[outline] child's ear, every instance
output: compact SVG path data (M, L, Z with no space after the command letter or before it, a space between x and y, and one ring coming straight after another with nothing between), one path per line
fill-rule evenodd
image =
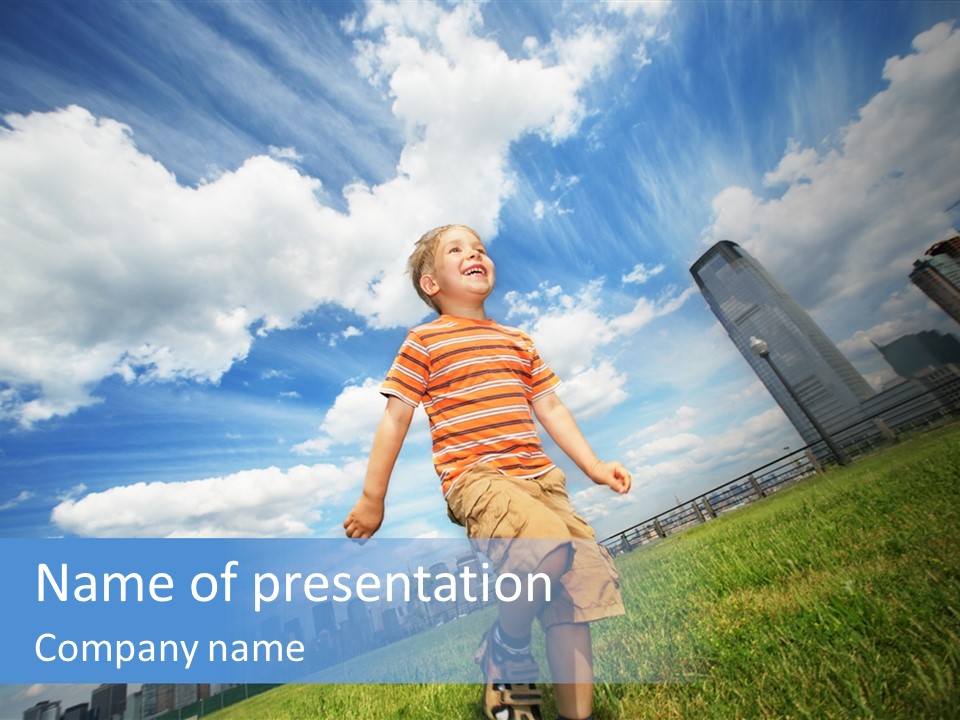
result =
M421 289L429 296L433 296L441 289L431 274L425 274L421 276L419 284Z

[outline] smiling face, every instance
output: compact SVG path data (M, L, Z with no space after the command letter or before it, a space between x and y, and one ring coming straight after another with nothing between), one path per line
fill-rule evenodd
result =
M495 286L495 270L493 262L486 253L483 242L467 228L454 226L443 233L439 240L433 264L433 269L421 277L420 286L436 303L444 313L467 317L485 317L482 304Z

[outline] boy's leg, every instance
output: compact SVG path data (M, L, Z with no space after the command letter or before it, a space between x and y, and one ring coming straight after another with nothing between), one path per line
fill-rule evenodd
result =
M498 614L500 629L510 638L518 640L529 639L533 622L546 604L546 585L542 582L532 582L533 596L529 601L522 600L529 597L527 584L530 578L524 579L521 575L520 600L499 603ZM568 544L556 548L545 557L535 569L534 574L544 574L549 577L551 589L559 587L560 579L569 568L572 549Z
M545 630L547 659L554 675L570 681L555 685L558 710L561 716L575 720L590 718L592 711L594 686L593 682L592 647L590 627L588 623L561 623L549 627Z
M540 691L534 687L539 673L531 652L531 631L533 622L547 603L547 586L542 580L531 582L529 578L519 574L520 586L517 590L517 601L501 601L498 606L498 621L486 634L478 657L485 680L483 704L487 717L499 720L540 720ZM548 553L535 568L535 573L546 575L552 588L569 568L572 549L569 545L560 545Z
M561 715L578 720L590 717L593 693L592 653L588 621L624 613L617 574L611 559L596 542L592 528L573 511L566 492L564 474L556 468L535 480L514 480L496 472L470 472L462 478L447 497L451 518L467 528L468 536L479 541L484 538L500 538L483 550L499 570L517 571L524 578L523 568L535 568L551 578L552 595L551 602L501 604L498 625L502 624L501 636L508 634L506 645L513 644L517 659L530 651L524 647L534 616L538 618L547 635L548 657L554 678L559 680L557 694ZM538 717L539 692L536 700L525 704L529 711L515 717ZM478 660L493 643L495 626L485 637ZM504 542L509 561L501 566L505 554L497 552L497 542ZM501 717L486 707L488 717ZM490 706L488 684L485 705ZM550 549L536 550L542 542Z

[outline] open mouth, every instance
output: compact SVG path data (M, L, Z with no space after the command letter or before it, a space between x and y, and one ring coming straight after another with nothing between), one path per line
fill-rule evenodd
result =
M483 267L478 265L467 269L463 274L467 276L474 276L478 275L481 276L485 276L486 272Z

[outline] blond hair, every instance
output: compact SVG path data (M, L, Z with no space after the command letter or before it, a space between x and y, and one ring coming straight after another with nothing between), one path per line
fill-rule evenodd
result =
M460 224L450 224L437 227L423 234L417 242L413 251L408 260L408 269L415 289L420 298L430 307L438 313L443 313L433 298L425 292L420 284L421 278L434 270L437 251L442 235L450 229L459 228L469 232L482 242L482 239L477 232L468 226Z

